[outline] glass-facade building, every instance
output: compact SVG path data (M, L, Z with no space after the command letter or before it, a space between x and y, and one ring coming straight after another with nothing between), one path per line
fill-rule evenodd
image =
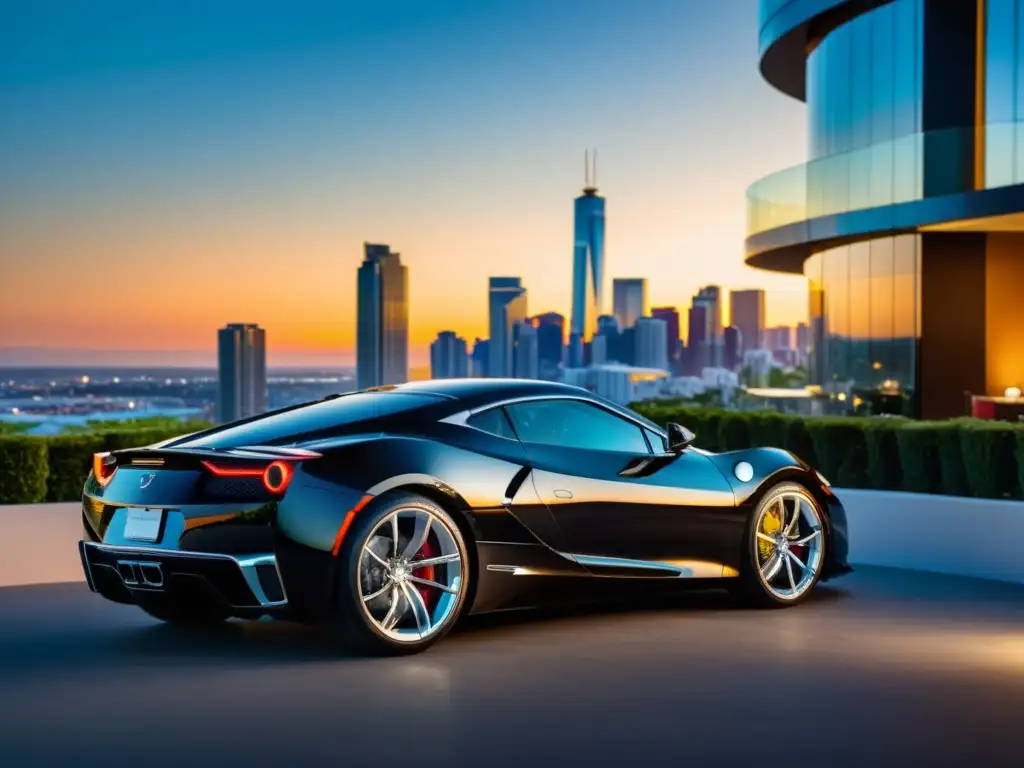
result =
M360 389L377 386L408 382L408 280L407 267L401 264L400 255L391 251L387 245L365 243L364 248L364 260L357 272L357 384Z
M966 393L995 395L1024 382L1024 358L1013 338L1024 317L1014 298L1024 285L1024 0L760 0L760 68L766 80L784 93L807 103L809 162L762 179L748 190L747 262L754 266L807 276L810 296L810 378L833 411L897 412L929 418L963 414Z
M267 411L266 348L266 331L255 324L233 323L218 331L218 385L217 418L220 423L226 423L261 414Z
M573 346L590 340L596 329L597 317L604 312L603 292L605 259L605 198L597 194L597 188L590 185L588 177L588 184L581 195L575 199L574 214L574 244L572 306L570 322L570 358L574 358ZM570 365L580 365L582 360L570 361Z
M489 281L489 326L490 330L488 376L495 378L510 378L514 376L514 328L527 318L527 292L519 277L491 277Z

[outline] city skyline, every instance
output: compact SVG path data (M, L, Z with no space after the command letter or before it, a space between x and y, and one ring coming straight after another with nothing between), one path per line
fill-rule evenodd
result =
M571 316L571 196L581 188L580 156L585 147L600 148L602 192L609 201L604 293L616 274L647 276L651 305L684 307L699 284L767 288L769 323L794 323L806 289L801 279L756 272L742 264L746 186L769 170L802 160L805 130L801 107L766 89L755 70L756 8L737 0L706 14L694 4L653 2L639 15L625 2L574 3L437 3L430 9L410 7L399 23L371 8L315 11L304 21L281 25L268 4L251 3L238 24L223 24L225 11L205 11L187 23L119 3L42 17L27 4L0 9L3 25L25 29L24 43L1 51L0 93L10 117L0 129L0 166L8 183L0 193L0 255L10 292L0 309L0 364L213 364L217 356L210 332L231 317L253 318L273 337L270 365L352 365L355 361L355 288L351 279L364 241L391 242L417 277L410 286L410 364L425 364L436 331L451 328L467 339L487 336L486 280L490 274L517 273L530 288L533 309ZM83 275L98 276L117 299L96 314L79 282ZM724 66L705 79L686 77L713 40ZM365 53L381 50L401 52L362 76ZM566 50L563 39L570 31L592 40L594 51ZM380 117L356 126L339 104L356 105ZM746 130L741 117L753 105L759 109L759 132ZM84 39L75 32L86 23L100 32ZM578 84L600 82L593 96Z

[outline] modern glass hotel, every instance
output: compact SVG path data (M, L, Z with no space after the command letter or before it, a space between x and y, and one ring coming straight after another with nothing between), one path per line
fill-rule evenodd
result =
M807 102L809 162L762 179L748 190L747 263L772 270L805 274L809 281L812 336L810 380L824 398L860 412L897 412L929 418L964 414L966 395L1001 395L1007 388L1024 386L1024 309L1018 297L1024 296L1024 0L760 0L760 68L767 81L787 95Z

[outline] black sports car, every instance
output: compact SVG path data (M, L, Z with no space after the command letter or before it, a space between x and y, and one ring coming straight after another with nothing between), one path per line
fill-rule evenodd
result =
M268 615L328 624L350 645L375 653L419 652L443 636L461 615L532 605L566 583L606 589L637 579L722 585L763 606L800 602L817 581L848 571L846 513L822 476L788 452L768 447L715 455L691 446L695 435L672 423L666 429L576 386L524 380L443 380L377 388L292 407L144 448L98 454L84 490L82 560L89 587L112 601L132 603L165 622L206 623Z

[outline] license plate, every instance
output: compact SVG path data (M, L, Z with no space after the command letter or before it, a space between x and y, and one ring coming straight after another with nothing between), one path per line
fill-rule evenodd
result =
M132 509L127 511L127 517L124 530L124 539L149 542L156 542L159 536L163 513L162 510L142 509Z

